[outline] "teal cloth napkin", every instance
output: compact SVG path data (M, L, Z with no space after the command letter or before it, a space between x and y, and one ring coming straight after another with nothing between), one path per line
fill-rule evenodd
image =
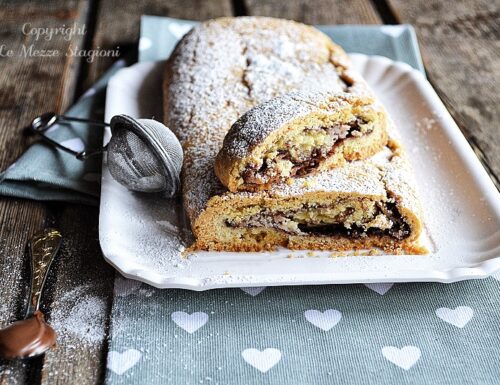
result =
M448 284L382 284L224 289L201 292L154 289L138 282L118 277L115 282L115 294L111 317L109 350L105 383L109 385L217 385L281 385L454 384L500 384L500 273L494 278ZM381 55L405 62L423 71L413 29L409 26L327 26L321 28L349 51ZM141 27L140 60L155 60L168 57L177 40L195 23L167 18L143 17Z
M85 161L80 161L68 153L58 150L42 141L37 141L12 164L0 174L0 195L24 198L45 201L61 201L94 205L98 205L100 192L101 157L92 157ZM126 61L120 59L89 89L78 100L66 113L65 115L102 121L104 116L104 102L107 83L114 73L126 66ZM102 128L89 126L85 124L74 123L70 125L56 124L47 131L47 136L77 151L85 149L95 149L101 147L103 133ZM18 127L19 135L26 135L24 127Z
M83 162L42 142L37 142L9 167L0 174L0 195L11 196L46 201L64 201L95 205L99 203L100 185L101 157L95 157ZM424 72L416 41L415 33L411 26L317 26L340 44L349 52L384 55L394 60L403 61ZM150 16L144 16L141 21L141 36L139 44L139 61L167 59L179 39L197 22ZM123 59L119 61L65 113L70 116L102 120L106 86L109 78L127 63ZM57 125L48 133L50 137L76 150L100 147L102 140L102 129L82 124L72 124L71 126ZM19 134L23 135L23 128L19 126Z

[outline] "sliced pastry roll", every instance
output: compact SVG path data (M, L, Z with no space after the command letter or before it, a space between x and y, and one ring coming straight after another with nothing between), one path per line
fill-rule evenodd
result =
M343 164L347 161L364 159L381 150L387 142L387 118L383 109L372 97L335 92L292 92L254 107L237 120L225 137L222 148L216 159L215 171L222 183L231 191L255 191L269 189L272 184L285 182L292 178L302 177Z
M370 91L361 77L351 69L349 59L343 50L318 30L296 22L262 17L220 18L201 23L182 38L166 65L163 90L165 122L178 135L183 147L182 191L184 206L196 239L192 249L238 251L270 250L282 245L297 249L339 249L380 247L388 250L418 252L417 241L421 230L420 211L404 161L397 146L392 146L382 165L374 159L348 162L344 165L301 178L292 178L286 183L277 183L267 190L229 192L215 173L215 160L232 125L250 109L291 92L309 93L315 91L347 93L354 95L370 95Z
M315 175L292 180L291 184L273 185L268 191L228 193L212 198L205 210L196 221L194 229L197 239L196 249L254 251L273 249L280 245L292 249L333 250L370 249L377 247L392 253L419 253L426 251L419 246L418 240L422 230L421 213L405 158L396 142L391 141L390 146L368 160L351 162L341 167L323 171Z

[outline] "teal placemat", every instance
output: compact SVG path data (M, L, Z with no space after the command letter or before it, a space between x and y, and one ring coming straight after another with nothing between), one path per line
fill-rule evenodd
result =
M96 157L83 162L70 155L57 150L42 142L38 141L27 149L14 163L0 173L0 195L19 197L38 200L53 200L97 205L100 191L100 179L101 157ZM422 71L423 67L417 46L414 31L410 26L319 26L322 30L343 46L348 52L359 52L367 54L382 54L394 60L403 61ZM159 59L168 57L178 40L197 22L167 18L144 16L141 23L141 38L139 46L139 56L141 61ZM66 112L67 115L98 120L103 120L103 106L107 82L114 72L126 64L125 60L120 60ZM68 126L56 124L48 135L53 139L75 150L99 148L102 141L102 130L79 124ZM18 127L19 135L23 135L23 127Z
M115 282L115 296L112 311L106 381L107 385L163 385L234 384L248 385L267 384L271 385L464 384L500 384L500 274L496 278L447 284L381 284L227 289L198 292L154 289L138 282L118 277ZM423 71L413 29L408 26L335 26L321 28L349 51L381 55L405 62ZM167 57L177 41L194 23L169 18L143 17L141 26L140 60L154 60Z
M414 29L409 25L386 25L382 26L372 25L340 25L336 26L316 26L343 47L346 52L353 52L371 55L378 55L385 56L393 60L405 62L424 74L424 69ZM167 17L143 16L141 20L141 35L139 47L139 61L151 61L168 58L178 40L199 22L182 20Z

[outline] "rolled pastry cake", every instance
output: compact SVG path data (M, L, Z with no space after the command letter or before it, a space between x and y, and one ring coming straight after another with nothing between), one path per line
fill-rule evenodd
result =
M192 249L238 251L259 251L284 246L296 249L322 249L339 250L377 246L386 249L414 252L414 243L421 230L418 205L399 151L381 168L372 162L359 161L303 178L293 180L291 185L285 184L276 185L267 191L230 193L214 173L215 158L223 143L224 136L239 117L253 107L290 92L342 92L358 95L371 95L365 82L349 68L349 60L343 50L318 30L296 22L262 17L219 18L202 23L185 35L175 49L166 66L164 82L164 108L166 124L175 131L183 146L184 156L182 175L184 206L196 239Z
M216 158L215 171L222 183L231 191L255 191L269 189L272 184L286 182L292 178L301 177L334 167L349 161L364 159L380 151L387 142L387 118L383 109L372 97L349 94L312 91L312 92L292 92L254 107L237 120L226 135L221 149Z
M419 202L414 191L412 177L402 149L396 141L392 140L384 150L367 160L350 162L345 165L302 178L293 179L290 184L276 184L266 191L229 193L213 197L197 221L197 247L212 250L254 251L274 249L278 245L293 249L330 250L342 250L379 248L391 253L420 253L425 251L418 242L422 228Z

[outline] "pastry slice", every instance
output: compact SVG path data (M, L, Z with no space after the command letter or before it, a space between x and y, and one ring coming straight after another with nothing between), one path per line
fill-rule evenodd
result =
M195 248L209 250L252 251L271 250L280 245L291 249L336 250L367 249L379 248L391 253L422 253L426 250L419 245L419 238L422 230L421 211L413 186L413 181L403 153L398 144L391 140L388 146L372 158L362 161L356 161L303 178L292 179L291 184L272 185L268 191L227 193L210 199L206 208L196 220L193 227L197 239Z
M228 192L215 173L215 159L231 126L250 109L291 92L342 92L354 95L371 95L365 81L352 70L346 53L325 35L312 27L291 21L261 17L239 17L213 20L201 23L182 38L166 64L163 90L165 121L175 132L183 146L182 192L185 211L196 239L192 249L205 250L246 251L271 250L281 246L297 249L326 249L331 250L379 247L392 252L420 252L417 243L422 226L419 206L400 150L395 144L370 159L348 162L344 165L300 178L289 178L286 183L273 184L268 190ZM387 156L376 161L385 151Z
M222 148L216 158L215 171L222 183L232 192L266 190L276 183L282 183L294 178L302 177L341 165L348 161L364 159L380 151L387 142L387 118L383 109L371 96L356 95L339 92L292 92L254 107L237 120L225 137Z

